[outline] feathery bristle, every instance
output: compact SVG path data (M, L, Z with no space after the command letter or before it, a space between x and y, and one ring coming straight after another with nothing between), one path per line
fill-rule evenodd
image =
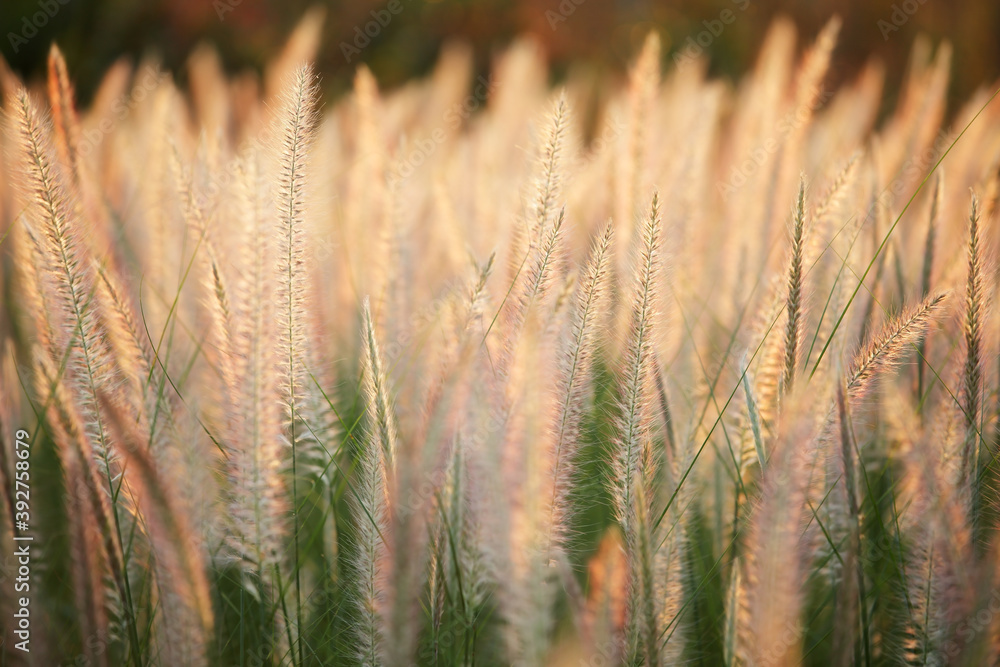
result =
M541 178L538 185L534 206L532 226L533 235L541 234L549 225L550 218L555 210L560 193L561 159L564 137L568 123L569 111L564 92L558 99L546 132L545 141L539 158L541 171Z
M388 393L381 355L376 339L368 298L363 302L363 320L365 344L363 362L363 381L368 427L368 433L362 445L357 503L359 511L356 516L359 544L356 567L358 574L358 604L361 617L357 630L359 645L358 659L367 667L385 664L387 649L385 643L388 639L384 624L385 609L388 603L387 581L389 564L392 506L391 496L394 492L394 458L396 450L396 433L390 410Z
M803 304L803 257L805 225L805 183L804 175L800 182L795 210L791 246L791 255L788 272L785 315L787 319L784 343L785 354L781 388L783 393L791 392L799 359L799 351L802 336Z
M654 582L654 554L657 542L651 517L650 483L654 475L653 466L652 441L655 364L653 354L656 301L660 271L660 215L658 194L654 193L649 214L644 224L631 301L631 331L625 349L621 379L620 414L613 457L614 474L612 492L616 517L625 535L634 590L638 593L630 608L631 622L640 635L639 654L650 664L659 664L660 656L659 611L662 601L657 598Z
M69 175L73 182L78 182L79 178L78 152L81 130L74 103L74 92L69 77L65 60L57 45L53 43L50 49L48 60L48 95L51 107L57 147L61 161L69 170Z
M634 485L640 472L643 448L647 447L652 426L651 393L654 369L652 359L652 327L654 319L654 303L658 286L659 266L660 220L658 195L654 194L650 213L644 225L631 301L632 324L622 371L622 408L618 432L619 441L616 445L614 495L617 516L626 536L631 539L634 508Z
M133 473L130 477L132 490L137 498L137 507L150 540L157 554L157 577L167 621L171 624L172 640L167 646L168 660L193 665L206 664L208 647L214 625L212 603L203 555L188 524L186 515L176 504L176 494L157 469L150 455L148 443L127 416L114 407L105 395L101 395L102 408L109 417L110 426L121 445L120 449L126 464Z
M554 429L554 459L551 473L553 490L550 519L553 547L561 542L561 517L566 511L567 496L571 487L572 462L579 447L580 427L584 404L591 389L591 376L597 338L597 318L604 301L614 226L609 222L594 243L572 316L571 333L562 355L557 397L562 399Z
M929 297L917 306L903 313L890 321L880 330L871 336L855 356L848 373L847 392L852 400L859 400L872 390L879 376L893 368L900 360L908 346L915 345L927 332L928 328L940 310L946 294L937 294Z
M982 453L983 441L981 420L983 369L982 355L983 345L982 322L984 315L984 273L979 223L979 200L973 193L969 220L968 267L963 330L966 354L963 369L963 383L961 395L961 407L965 417L966 435L962 453L962 472L970 497L971 522L977 537L980 526L982 507Z

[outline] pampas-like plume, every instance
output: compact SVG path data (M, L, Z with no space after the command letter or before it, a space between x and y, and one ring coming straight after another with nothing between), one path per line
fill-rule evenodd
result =
M518 287L518 293L507 318L502 355L497 365L499 372L506 375L510 370L525 322L531 310L547 293L551 285L559 250L565 216L564 207L553 225L545 231L544 240L534 254L529 270L523 277L523 281Z
M364 351L362 363L363 383L368 429L362 445L357 486L357 511L358 551L355 565L358 576L358 605L360 618L357 629L357 656L363 666L370 667L386 664L387 649L385 642L389 639L383 618L389 595L387 583L391 546L392 508L391 499L394 492L394 460L397 439L383 362L376 338L368 297L363 303Z
M119 449L131 473L130 479L138 510L151 544L156 554L156 572L165 629L163 652L172 664L205 665L208 658L207 651L214 624L212 606L204 558L195 535L188 524L187 516L175 502L176 495L151 458L147 440L138 431L133 421L119 410L104 393L100 395L102 409L108 416L110 428L121 445Z
M561 518L567 510L567 500L572 478L572 463L579 445L580 424L587 395L591 390L591 371L597 340L597 319L604 301L614 226L609 222L594 244L572 316L571 335L562 356L557 395L561 400L554 431L554 457L551 470L552 496L550 503L548 550L555 546L561 546L563 525Z
M837 630L843 633L843 644L853 643L855 618L852 612L854 608L854 595L857 595L857 606L860 610L863 639L862 646L866 662L870 661L869 631L864 564L858 551L860 546L861 517L857 499L857 489L854 451L856 446L854 440L844 387L840 384L837 395L837 405L841 439L841 452L845 489L850 523L849 528L850 536L846 551L845 569L852 560L857 570L846 569L844 573L844 593L841 597L846 608L852 611L841 615L841 619L847 619Z
M63 460L65 480L67 489L66 510L72 533L71 544L74 585L81 632L84 637L103 636L108 632L108 619L103 597L105 591L102 582L104 571L100 556L102 550L98 517L93 512L88 499L87 485L83 478L80 461L75 457L68 457ZM105 651L98 652L96 647L88 643L85 647L85 654L91 664L102 666L108 665L108 657Z
M34 357L37 392L48 406L48 424L52 430L60 458L68 474L79 473L77 478L67 478L69 487L73 492L83 486L92 516L96 517L104 551L117 593L126 614L126 621L130 623L128 630L129 643L133 651L141 651L136 627L129 576L125 566L117 515L114 505L110 507L106 492L101 488L102 484L96 462L97 458L90 440L85 433L81 417L54 365L43 350L36 349ZM141 652L134 655L137 661L141 659Z
M364 365L364 393L366 400L367 411L373 439L380 447L390 475L396 455L398 438L390 400L387 374L376 337L375 326L371 313L369 300L366 296L363 305L363 319L365 350Z
M562 145L568 121L568 107L564 97L560 97L551 118L539 159L540 173L532 206L532 218L514 229L510 255L513 292L513 301L507 310L503 356L499 363L501 373L507 372L525 320L533 303L544 295L551 283L552 265L555 260L566 208L562 208L553 226L549 224L559 193ZM528 271L524 274L524 266L530 261Z
M805 596L807 546L802 527L807 505L809 468L816 451L816 425L812 416L802 410L804 402L799 394L795 402L786 405L777 442L762 483L761 499L753 514L746 549L748 559L746 574L747 614L737 608L734 615L742 626L738 631L738 652L749 664L800 665L803 633L801 613Z
M149 375L153 365L152 354L147 339L140 336L134 313L131 304L126 301L118 281L109 268L98 264L94 267L99 280L95 281L102 311L106 316L103 323L112 349L121 368L123 377L137 390L136 395L140 396L145 404L146 392L145 380Z
M311 66L302 66L285 92L279 119L279 141L277 203L277 322L278 360L281 370L280 390L286 413L291 453L292 512L296 618L301 631L301 584L299 563L299 510L296 430L299 425L307 382L307 337L305 297L309 290L305 264L305 226L303 217L306 197L306 163L313 136L317 90ZM299 663L303 661L304 649L300 638L298 642Z
M782 394L792 391L796 368L798 364L802 335L803 303L803 262L805 219L805 180L803 175L800 183L794 215L794 225L792 234L791 253L788 270L786 308L786 328L784 341L785 353L781 387Z
M941 170L936 175L929 216L927 232L925 239L923 259L921 274L921 298L926 299L930 293L936 243L938 215L941 209L943 196L943 176ZM926 367L925 355L926 351L926 338L922 338L918 346L918 397L922 398L924 394L924 379Z
M59 48L53 43L50 49L48 60L48 95L52 110L52 115L57 147L60 159L69 169L71 179L74 183L79 184L78 149L81 131L79 121L74 105L74 95L65 60Z
M981 445L982 441L980 417L983 368L982 363L982 325L984 305L984 290L983 263L979 225L979 200L973 193L969 221L968 267L963 330L966 353L963 369L963 383L961 395L961 403L966 425L966 435L962 453L963 480L969 485L972 524L975 530L978 525L980 506L980 488Z
M83 423L90 425L85 438L93 441L111 499L111 515L113 530L108 526L105 538L117 540L117 544L108 548L109 553L119 553L125 558L118 501L122 480L114 481L119 472L114 469L112 448L106 434L103 418L99 407L98 392L105 389L113 391L104 361L104 348L89 298L91 281L74 236L73 214L44 134L43 123L23 88L14 102L14 115L21 152L25 166L30 216L43 230L38 254L43 263L37 272L45 282L42 289L53 291L51 300L59 304L61 325L56 343L60 349L69 349ZM127 568L124 563L119 569L121 593L128 621L133 624L129 638L137 660L140 652Z
M646 220L639 250L637 272L631 300L632 324L624 355L621 382L620 412L613 458L614 474L612 492L616 517L625 535L630 564L634 574L631 619L633 631L638 633L640 645L637 650L649 664L660 664L659 606L663 602L655 597L654 564L655 539L650 514L650 483L654 476L652 446L654 383L653 331L655 319L655 302L660 272L660 215L658 194L654 194L649 215Z
M861 163L861 152L856 152L851 156L832 182L826 194L816 207L812 216L813 224L818 226L825 222L833 213L844 199L849 191Z
M865 343L855 356L848 373L847 390L848 396L853 400L860 400L872 390L879 376L894 367L900 360L907 347L916 344L926 333L929 326L939 312L946 295L942 293L929 297L917 306L893 319L886 324Z
M21 90L14 105L14 114L26 175L30 220L41 229L41 236L34 236L39 243L37 257L43 262L37 269L41 289L51 295L51 304L57 307L61 326L57 328L56 353L66 349L74 350L73 359L82 379L85 400L84 411L88 421L94 422L99 446L103 451L107 445L100 419L97 415L96 389L107 379L102 357L104 351L90 299L91 277L77 242L72 209L46 139L43 123L26 92ZM107 458L107 452L101 451L102 456Z
M659 267L660 219L658 194L654 194L650 214L645 223L639 253L636 279L631 300L632 324L622 375L621 415L618 426L618 442L615 448L615 475L613 492L617 517L627 538L632 535L632 522L634 511L634 486L636 477L640 472L640 463L643 449L648 446L653 414L651 407L654 366L652 354L652 330L654 319L654 303L658 286Z
M287 530L286 522L287 504L285 485L280 475L282 430L280 403L274 399L279 393L278 361L272 343L278 332L274 321L275 305L272 300L274 286L272 222L262 196L259 156L251 150L242 161L239 192L245 239L241 249L245 274L233 285L233 314L227 315L229 307L225 289L216 293L214 309L223 357L222 363L227 397L227 425L223 440L229 455L227 462L231 488L228 498L235 528L229 544L256 580L254 587L266 585L267 577L279 563Z
M281 387L289 419L293 429L306 383L306 307L303 301L305 294L309 291L305 269L305 231L303 217L305 198L307 155L312 141L317 91L312 70L307 66L299 69L294 80L285 92L280 119L280 145L277 202L277 309L279 357L283 370Z
M16 267L25 304L32 314L34 336L39 347L51 358L55 358L59 355L55 348L56 334L50 313L54 312L56 305L50 304L51 296L42 287L43 279L39 272L44 265L41 254L43 250L40 241L28 225L20 225L13 230L13 258Z
M569 111L564 92L559 98L547 129L545 142L540 156L541 178L539 182L533 207L534 219L532 223L533 237L547 228L560 194L561 167L560 159L564 137L568 123Z

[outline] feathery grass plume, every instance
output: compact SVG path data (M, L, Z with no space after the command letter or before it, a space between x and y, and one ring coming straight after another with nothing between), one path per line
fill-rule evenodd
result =
M231 391L237 384L236 354L234 329L235 325L233 310L230 304L229 291L221 272L218 259L211 242L206 242L206 255L211 274L205 275L206 289L210 292L209 309L218 332L216 337L219 354L218 364L220 368L224 386ZM230 412L235 411L235 404L228 407Z
M555 417L558 398L542 378L552 377L556 370L557 356L550 337L545 335L546 314L533 311L527 319L504 391L510 406L504 419L501 446L502 491L507 497L499 517L489 517L508 531L508 536L495 540L499 577L507 584L497 592L500 608L506 617L509 630L505 632L510 659L529 665L543 665L549 650L553 628L551 611L555 598L555 570L562 554L549 552L549 537L552 531L550 505L554 453L550 428Z
M531 207L531 217L513 230L509 258L513 299L506 313L506 338L502 346L504 358L500 363L501 373L510 361L512 350L517 347L518 337L528 310L547 290L551 282L552 265L558 245L566 207L561 209L554 223L550 224L560 192L561 158L569 114L565 96L561 95L552 113L538 157L539 174ZM501 304L506 306L507 296ZM529 268L524 272L526 263Z
M427 443L432 440L429 434L437 414L441 413L440 404L445 398L446 386L457 383L464 367L478 350L482 340L482 332L474 329L474 325L481 325L487 303L487 284L494 268L495 254L491 254L485 263L481 266L473 260L473 276L462 284L460 289L456 289L444 310L454 318L455 337L447 337L445 346L441 353L440 371L427 389L422 409L424 417L414 440Z
M818 34L814 43L803 59L801 66L797 74L795 97L796 109L807 109L811 116L816 100L820 98L822 91L820 87L828 71L831 59L843 21L837 16L832 16Z
M969 220L968 267L963 330L966 353L963 369L963 382L961 394L961 407L965 417L966 433L962 454L963 479L968 488L971 518L974 536L978 537L980 527L981 498L982 434L981 412L983 372L982 352L983 344L982 323L984 316L984 273L979 224L979 199L973 192Z
M775 210L779 202L791 199L791 188L806 133L813 121L824 94L822 83L826 76L842 22L839 17L835 16L828 20L803 58L795 77L795 85L791 112L795 114L796 121L792 124L779 145L779 153L773 176L766 195L764 239L770 239L776 216Z
M943 171L938 171L935 180L935 185L931 201L927 232L925 239L923 259L921 274L921 298L926 299L930 293L936 246L937 228L937 223L943 200ZM922 338L918 346L918 397L922 400L924 395L927 343L926 338ZM921 414L923 404L921 401Z
M289 79L293 78L297 70L307 64L314 62L319 51L326 14L326 9L318 4L308 9L296 25L281 51L268 65L265 74L265 94L268 99L280 97ZM236 6L229 6L230 11Z
M140 397L144 406L147 398L145 378L149 375L152 365L152 352L149 348L148 340L140 335L132 306L125 298L117 277L112 274L109 267L95 263L94 270L99 279L95 281L97 293L105 318L102 323L117 362L126 381L132 384L136 396ZM142 405L136 405L136 410L141 409Z
M653 356L653 330L655 326L655 301L660 272L660 215L658 194L654 193L649 214L643 226L643 235L638 249L637 266L631 298L632 325L622 361L620 409L613 452L612 495L616 517L625 536L630 569L633 573L630 624L638 642L634 649L650 664L658 664L660 659L659 607L664 601L657 599L654 577L654 553L657 540L650 515L651 492L650 483L654 476L652 449L654 375L656 371Z
M43 265L36 270L43 280L42 290L51 290L51 301L58 304L60 325L56 345L58 350L69 349L74 388L86 429L86 438L92 439L111 500L111 513L118 553L125 554L118 497L124 481L114 478L125 475L113 463L114 455L99 408L98 391L107 388L113 391L108 374L104 345L90 301L92 279L77 244L74 215L59 174L53 162L43 122L23 88L12 105L26 178L26 195L29 199L29 218L42 229L38 253ZM123 599L127 621L134 624L135 614L127 569L121 569ZM129 631L134 660L139 661L142 652L133 626Z
M634 244L642 213L640 197L645 172L643 168L646 154L647 131L660 83L661 74L660 69L661 43L659 36L655 31L650 31L646 37L641 51L630 69L627 92L627 135L618 143L616 168L611 172L614 184L612 218L617 226L614 270L617 282L625 282L629 273L630 250ZM622 332L628 329L629 305L624 299L616 299L614 307L609 316L615 332ZM616 336L612 336L611 343L616 346L621 340ZM620 350L614 348L612 356L618 358Z
M39 232L31 231L30 237L37 241L36 257L40 262L35 271L41 291L46 293L46 300L54 307L59 326L55 326L57 353L67 348L78 352L73 358L85 383L89 383L84 411L90 420L96 413L96 388L106 376L102 357L103 347L90 300L91 278L82 252L77 243L76 220L64 186L53 160L43 121L32 104L26 92L21 90L13 106L22 159L26 173L25 196L28 200L28 219ZM100 447L104 448L106 443L102 433L97 433ZM100 420L96 418L96 428L100 431Z
M650 31L644 40L642 49L629 73L628 94L628 134L623 149L621 170L616 184L619 188L618 201L615 218L617 224L622 226L617 233L626 252L629 247L634 216L639 215L641 182L646 151L647 129L660 82L661 39L655 31Z
M550 503L549 532L545 556L552 548L561 548L564 540L564 518L568 510L568 495L572 487L573 463L580 445L580 426L587 397L592 391L592 368L596 351L598 318L605 301L608 277L608 267L614 230L613 224L609 220L600 236L595 239L579 291L570 326L571 335L564 344L558 381L557 397L562 399L557 414L557 422L553 425L554 455L551 472L552 496Z
M31 530L46 536L31 575L37 663L62 664L77 658L152 667L188 663L185 646L211 665L406 664L467 665L604 663L703 664L994 664L1000 615L983 624L998 577L989 538L998 519L993 451L968 452L974 431L995 428L990 256L1000 137L995 101L979 90L943 130L949 49L918 41L899 106L883 115L882 70L870 63L855 81L826 83L833 26L801 57L791 21L775 22L752 74L733 84L708 78L704 59L661 75L657 39L650 36L627 78L572 75L552 90L539 46L519 41L476 83L471 61L446 55L432 78L384 88L362 67L352 94L313 118L312 78L287 82L319 44L314 13L263 74L230 77L206 49L191 58L190 85L178 90L154 63L113 65L88 108L73 109L72 62L50 53L51 125L0 63L6 113L0 162L0 395L1 510L16 522L21 453L8 436L37 416L39 435L30 437L30 482L61 493L31 493ZM934 294L967 288L968 200L950 195L976 187L981 288L972 356L965 305L952 321ZM912 393L873 389L903 361L920 363ZM674 280L642 259L666 251L668 237L681 255ZM15 369L39 349L30 400L22 404ZM943 153L951 182L923 183L935 196L908 199ZM663 202L661 231L647 235L652 185ZM200 560L205 579L192 588L188 560ZM795 210L799 173L812 188ZM511 274L491 279L494 252ZM104 631L104 653L83 641ZM969 479L983 491L971 513ZM15 543L0 538L0 562ZM201 619L211 602L211 637ZM937 317L944 337L927 338Z
M100 198L100 193L95 180L86 169L85 156L79 152L83 142L81 122L75 106L75 93L69 77L66 61L57 45L53 43L50 49L47 66L47 90L52 116L53 138L60 164L65 170L64 176L76 195L73 204L78 210L79 217L87 220L89 233L81 239L81 243L99 253L109 255L109 261L118 261L120 252L116 242L114 231L111 227L106 205Z
M57 336L51 314L57 310L55 304L50 303L52 295L42 288L43 280L38 271L44 267L41 242L28 225L22 224L14 227L10 241L13 245L12 255L18 279L16 283L20 287L25 311L30 314L35 342L50 358L56 358L59 353L54 346Z
M429 508L420 508L405 514L401 512L395 499L412 497L418 490L415 483L427 469L407 451L401 450L398 422L391 395L389 367L378 343L377 325L372 313L370 303L366 297L363 306L364 344L369 353L363 387L369 428L378 431L374 438L382 447L387 470L386 491L389 520L388 533L383 532L389 581L384 592L385 608L382 613L385 636L385 656L388 664L402 664L411 660L417 643L417 627L416 618L420 608L420 577L426 572L427 538Z
M293 80L287 83L278 120L278 179L276 195L277 217L276 267L277 271L276 305L278 363L281 369L280 392L285 409L291 454L292 517L293 527L291 538L293 543L295 620L300 633L302 629L302 599L299 551L299 516L297 431L303 418L302 410L308 381L306 364L308 358L306 325L307 309L305 298L308 292L304 211L306 196L306 165L312 141L316 114L317 89L312 68L307 65L298 69ZM304 660L304 648L300 635L296 641L299 664Z
M543 304L538 303L544 299L550 289L554 273L558 267L560 245L565 217L565 208L562 208L554 223L545 230L544 238L532 256L531 264L518 286L515 300L508 314L500 358L497 363L499 373L504 374L508 373L526 320L533 308Z
M354 168L350 170L345 198L344 222L347 237L355 240L357 247L349 256L352 266L352 279L356 292L376 294L384 267L383 259L377 256L377 243L383 236L377 226L385 219L386 195L385 152L379 126L381 106L378 85L367 65L360 64L354 78L353 96L355 120Z
M58 46L54 42L50 49L48 59L48 95L52 111L52 117L57 148L61 162L68 167L73 184L78 184L80 177L78 159L78 149L81 131L79 121L74 104L74 95L65 60Z
M260 156L251 148L244 157L239 175L240 209L244 223L242 253L245 272L234 286L234 316L230 320L226 315L228 298L217 298L216 315L226 327L220 332L229 339L222 341L232 357L225 385L230 413L223 439L229 452L230 504L235 526L231 545L256 582L253 586L262 586L278 564L286 535L285 516L287 508L285 487L280 475L282 430L280 403L273 398L280 394L279 360L272 344L279 332L275 319L276 303L271 299L277 278L274 272L272 220L262 195Z
M131 589L119 532L113 508L104 489L93 446L84 429L81 414L77 409L64 382L53 363L42 349L35 348L34 359L36 391L41 399L40 403L48 406L46 423L52 431L59 457L67 473L79 472L78 479L67 478L69 489L75 492L80 484L84 487L91 514L96 518L104 554L116 588L116 595L125 613L126 629L133 662L137 665L141 664L142 656L133 610Z
M930 429L914 443L913 451L905 460L909 473L906 479L912 490L909 510L916 519L909 521L904 537L911 546L905 567L908 603L911 608L899 656L909 664L946 664L951 657L955 664L988 664L978 660L969 660L968 655L984 636L988 639L990 633L960 634L962 641L954 641L958 629L975 617L978 609L974 601L978 568L975 560L973 538L964 490L948 471L947 454L962 438L959 429L950 429L946 432L934 432ZM942 418L950 421L955 412Z
M745 631L750 626L746 601L746 591L743 579L743 559L738 555L734 558L731 568L730 580L727 589L723 633L723 659L726 667L735 667L741 664L740 660L741 656L746 654L745 645L749 643L745 637L741 638L740 631Z
M792 391L796 368L798 366L802 339L803 301L803 261L805 225L805 178L801 176L795 211L791 243L791 251L787 279L787 292L785 312L786 326L784 341L785 354L781 386L781 393L788 393Z
M563 143L569 120L569 110L564 90L560 95L547 128L545 140L539 158L541 173L532 207L533 220L531 221L532 239L537 238L549 226L550 220L555 211L561 191L562 170L561 163L561 154L563 150Z
M871 392L880 376L889 371L899 363L908 346L915 345L926 335L928 328L940 312L946 294L942 293L927 298L918 305L892 319L878 331L872 334L854 356L847 377L847 394L852 401L860 401Z
M660 361L657 357L655 364L656 370L655 375L658 403L662 424L665 434L665 468L667 487L673 489L678 471L680 451L675 431L674 417L671 409Z
M786 405L775 447L762 481L761 499L753 514L744 552L747 557L746 583L747 613L736 613L737 622L749 624L738 629L738 651L748 664L800 665L804 632L802 613L806 589L808 545L802 529L806 511L810 468L817 449L816 418L804 410L805 399L796 393Z
M780 403L780 394L782 375L784 371L784 339L778 327L784 312L787 296L784 289L786 283L781 276L772 275L768 285L766 295L755 316L752 331L753 338L761 341L759 349L752 363L755 399L761 418L761 423L767 429L777 428Z
M104 601L105 592L102 580L105 571L100 556L102 550L98 518L93 513L88 497L86 483L82 480L81 463L75 456L63 460L65 481L67 489L66 500L67 520L70 525L74 589L80 625L81 636L85 638L107 636L109 631L107 613ZM105 650L98 651L90 642L86 642L84 649L90 664L108 666L108 656Z
M660 229L658 194L654 194L650 213L644 225L631 299L632 325L621 376L622 392L617 443L615 448L613 494L615 501L616 515L628 541L634 540L632 521L634 514L634 484L639 473L642 450L646 447L652 426L651 389L653 380L652 339L655 292L658 288Z
M363 394L365 398L368 432L363 441L359 464L356 522L358 545L355 567L358 575L358 610L360 615L356 637L357 660L367 667L385 664L393 648L385 645L391 638L386 623L386 610L391 603L388 587L393 545L391 544L393 519L392 498L394 491L394 460L397 438L382 359L376 339L368 297L363 302L364 347L363 366Z
M306 193L306 165L312 141L317 91L312 67L306 66L299 69L285 91L280 118L278 185L275 197L277 207L276 246L277 286L276 290L279 351L283 371L282 389L290 423L297 419L297 408L305 387L306 332L305 328L306 306L303 302L304 295L308 292L305 257L305 227L303 216Z
M832 218L834 213L846 197L859 171L859 167L863 153L857 150L850 157L831 183L824 197L816 206L812 216L813 225L817 227L826 222L828 218Z
M162 611L163 634L161 650L170 664L201 665L208 664L208 646L214 626L212 603L203 555L196 536L191 530L186 516L176 502L176 495L151 458L148 442L137 430L133 420L119 409L105 393L100 395L103 410L108 416L110 427L121 445L119 449L131 473L130 484L136 498L136 507L156 555L155 565L160 607Z
M864 566L860 549L861 516L857 498L856 465L854 455L857 446L854 440L853 430L843 384L838 384L837 395L837 407L840 430L842 469L847 500L849 524L849 541L841 553L846 552L843 575L844 581L838 608L846 608L846 612L839 613L838 624L834 630L840 634L840 645L844 646L845 663L850 652L847 646L853 646L858 620L853 610L860 609L860 627L862 635L861 649L865 664L869 664L872 658L871 651L872 647L869 635L870 630ZM855 568L850 567L852 560Z

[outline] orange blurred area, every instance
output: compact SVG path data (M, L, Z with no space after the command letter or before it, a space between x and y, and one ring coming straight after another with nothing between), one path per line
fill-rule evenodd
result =
M660 31L666 59L687 49L707 53L712 74L736 77L748 68L774 16L790 15L809 38L833 13L845 20L831 74L832 84L852 77L869 57L877 57L887 65L889 92L900 83L915 36L925 33L935 43L948 39L955 47L951 100L958 100L1000 75L1000 4L989 0L825 0L814 2L795 0L365 0L315 2L305 0L4 0L0 15L3 57L21 74L31 76L41 73L49 44L56 40L66 54L85 102L105 69L118 57L156 54L184 83L186 58L201 41L216 44L226 70L261 69L309 7L318 5L326 12L319 64L327 92L344 91L357 64L365 61L384 85L392 86L428 71L444 43L457 39L473 44L479 69L487 68L492 54L518 34L533 34L543 46L558 77L572 67L621 72L648 29Z

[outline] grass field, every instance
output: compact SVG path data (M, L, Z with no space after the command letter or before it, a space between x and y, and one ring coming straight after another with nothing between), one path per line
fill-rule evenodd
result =
M478 80L467 48L448 47L429 78L386 92L363 65L347 98L320 105L315 16L303 22L263 74L228 77L207 47L193 54L184 90L152 62L109 69L89 109L77 109L65 59L52 47L47 81L28 88L0 66L4 118L0 167L0 510L3 665L480 665L994 665L1000 660L1000 447L997 282L1000 111L991 82L959 108L946 109L951 47L917 41L895 107L883 108L883 86L904 76L872 64L841 88L825 85L840 22L803 38L788 21L774 23L750 72L738 83L707 79L705 60L667 58L651 33L622 81L571 75L554 89L537 46L516 40Z

